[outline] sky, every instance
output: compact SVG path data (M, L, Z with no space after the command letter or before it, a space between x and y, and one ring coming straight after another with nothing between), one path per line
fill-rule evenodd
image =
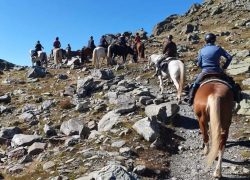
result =
M95 43L97 46L101 35L109 33L121 33L125 31L129 31L134 32L142 28L150 35L155 25L163 20L171 14L178 14L183 15L190 8L193 3L202 3L202 0L0 0L0 58L18 65L31 65L29 50L34 48L39 39L47 54L52 50L55 37L58 37L64 49L69 42L73 50L81 49L82 47L87 45L88 40L91 35L94 37Z

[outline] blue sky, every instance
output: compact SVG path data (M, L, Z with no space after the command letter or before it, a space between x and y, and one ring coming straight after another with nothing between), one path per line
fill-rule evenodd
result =
M193 3L202 3L202 0L115 0L31 0L0 0L0 58L19 65L31 65L29 55L29 50L34 48L36 41L39 40L44 47L46 52L50 52L55 37L59 36L63 49L70 43L73 50L76 50L87 44L89 38L92 34L97 45L101 35L108 33L115 33L127 31L135 31L143 27L150 35L154 26L171 14L184 14L190 8Z

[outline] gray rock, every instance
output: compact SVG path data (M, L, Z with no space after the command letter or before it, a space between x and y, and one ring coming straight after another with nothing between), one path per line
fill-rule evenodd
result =
M114 112L115 111L111 111L109 112L103 116L101 120L99 121L98 126L98 131L108 131L112 129L114 125L115 125L120 122L120 115Z
M222 8L218 6L214 6L212 9L211 14L211 16L218 15L216 14L221 14L223 12Z
M65 74L59 74L58 77L58 79L64 80L68 79L68 76Z
M99 171L96 171L91 173L87 176L84 176L77 179L75 180L88 180L93 178L96 179L102 179L107 180L111 179L128 180L134 180L139 179L134 175L133 175L128 172L127 172L126 168L120 165L110 165L106 166Z
M43 129L46 136L49 137L57 135L56 131L54 130L56 129L54 129L50 126L47 124L45 124L44 127L44 129Z
M23 132L22 131L19 127L3 127L2 129L1 127L0 136L2 138L12 139L15 134L19 134Z
M73 96L76 92L76 87L74 86L70 86L66 87L63 93L64 96Z
M42 105L42 109L44 110L48 110L54 105L54 101L52 100L47 100L43 102Z
M240 108L237 113L238 114L248 116L250 116L250 97L249 99L250 90L245 91L241 92L243 93L243 99L240 103Z
M0 103L10 103L11 101L11 96L9 94L5 94L7 95L0 96Z
M31 155L35 155L39 154L44 151L46 147L46 143L40 143L36 142L32 144L28 149L28 154Z
M55 167L55 163L53 161L49 161L43 164L43 170L45 171Z
M35 142L41 142L42 138L41 136L35 135L31 135L19 134L15 134L13 138L12 137L11 145L14 146L28 146L34 143Z
M20 147L16 148L11 151L6 154L8 154L8 158L18 158L23 157L26 153L27 155L27 150L23 147Z
M94 77L105 80L109 80L114 78L114 75L111 69L93 69L95 70L91 71L91 75Z
M91 94L94 89L95 85L93 78L94 77L89 76L83 79L79 79L77 82L77 93L78 97L83 98L90 94Z
M247 58L242 61L237 62L233 61L235 62L232 61L232 62L227 69L227 72L231 75L237 75L248 72L249 68L250 61L250 57Z
M137 132L139 134L143 136L145 140L150 141L148 142L153 142L158 137L159 137L160 126L158 122L154 120L150 120L149 118L145 118L138 121L133 125L133 130L134 128Z
M19 117L19 119L23 120L28 122L33 120L35 117L32 113L26 112L22 113Z
M242 84L246 86L250 86L250 78L249 78L247 79L246 79L242 81Z
M200 4L196 3L195 4L194 3L188 11L188 14L193 14L199 10L202 6Z
M42 78L46 76L46 74L47 70L45 68L41 67L33 67L35 68L30 68L27 74L27 78Z
M118 147L119 148L125 145L126 143L126 141L122 140L118 140L120 141L116 141L111 144L111 147Z
M76 105L75 110L79 112L83 112L88 110L90 107L90 102L88 101L82 101L84 102L80 102Z
M80 136L76 135L73 136L66 139L64 144L66 147L73 146L79 143L80 139Z
M24 169L24 165L18 164L15 165L8 168L8 172L11 174L16 174L21 173Z
M246 49L241 51L240 51L236 53L236 56L239 57L243 57L244 58L250 55L250 51Z
M182 30L182 32L186 34L191 33L193 32L194 28L195 27L191 24L186 24L186 25Z
M118 108L114 110L114 112L122 115L125 114L132 112L134 112L136 108L136 105L134 104L126 104L122 105Z
M83 124L83 122L78 119L71 119L67 121L65 121L61 124L60 131L63 133L68 136L75 135L79 135L84 137L88 136L90 131L88 127L87 126Z

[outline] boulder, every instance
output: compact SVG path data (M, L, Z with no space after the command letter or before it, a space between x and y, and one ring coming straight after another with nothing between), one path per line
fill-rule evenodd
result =
M114 75L112 70L110 69L93 69L95 70L91 71L91 75L96 78L105 80L109 80L114 78Z
M45 68L36 66L37 67L30 68L28 72L27 73L27 78L42 78L46 76L47 70Z
M87 126L83 124L83 122L78 119L71 119L67 121L65 121L61 124L60 131L66 135L69 136L73 135L77 135L84 136L84 137L88 136L90 131L88 127Z
M95 88L93 87L95 87L95 83L94 82L93 77L89 76L88 77L81 79L80 78L77 82L77 91L76 89L78 97L83 98L92 93Z
M148 142L153 142L158 136L159 138L160 127L159 123L155 120L150 120L147 116L147 118L142 119L138 121L133 125L133 130L134 128L137 132L139 134L143 136L145 140L150 141Z
M98 131L108 131L112 129L114 125L116 125L119 121L120 123L120 115L114 112L115 111L111 111L109 112L103 116L101 120L99 121L98 126Z
M232 61L232 62L227 69L227 72L231 75L238 75L244 73L245 73L249 70L250 64L250 57L247 58L242 61L236 62L237 61Z
M11 96L7 94L6 95L0 96L0 103L10 103L11 101Z
M11 144L13 147L18 146L28 146L34 143L35 142L41 142L42 138L41 136L35 135L31 135L19 134L15 134L13 138L12 139Z
M19 134L23 132L22 131L19 127L4 127L2 128L1 128L0 132L0 136L1 138L12 139L15 134Z
M246 90L248 91L244 91L242 92L243 96L243 99L240 103L240 108L237 113L238 114L248 116L250 116L250 98L249 93L250 95L250 90Z
M111 164L104 167L99 171L96 171L91 173L87 176L84 176L77 179L75 180L82 180L97 179L101 179L106 180L110 179L131 180L139 179L134 175L130 174L126 169L126 168L120 165L116 164L115 165Z
M42 143L36 142L32 144L28 149L28 154L31 155L35 155L39 154L44 151L46 147L46 143Z

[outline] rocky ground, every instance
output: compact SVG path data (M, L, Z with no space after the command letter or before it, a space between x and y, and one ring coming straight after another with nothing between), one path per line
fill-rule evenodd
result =
M166 88L163 95L159 95L158 80L153 75L155 71L146 68L147 58L137 64L133 63L97 70L89 64L82 66L65 66L61 69L16 67L0 59L0 145L0 167L1 177L5 179L66 179L89 179L93 178L118 179L205 179L210 179L214 165L208 171L205 167L205 158L202 154L202 142L197 122L191 108L184 103L177 105L176 100L176 92L170 80L165 80ZM249 66L250 58L249 46L250 40L249 21L249 0L227 0L223 1L207 0L202 5L194 4L187 13L181 16L177 15L171 16L156 26L153 31L154 35L145 42L147 56L161 51L161 45L165 36L170 33L174 35L174 39L178 45L178 52L186 67L186 85L190 84L198 70L193 60L203 43L202 39L206 32L212 30L218 35L218 43L227 49L234 57L232 62L227 71L242 86L244 93L244 100L235 106L235 111L223 160L223 171L224 179L249 179L250 173L250 166L249 162L250 154L250 130L249 126L250 116L250 70Z

